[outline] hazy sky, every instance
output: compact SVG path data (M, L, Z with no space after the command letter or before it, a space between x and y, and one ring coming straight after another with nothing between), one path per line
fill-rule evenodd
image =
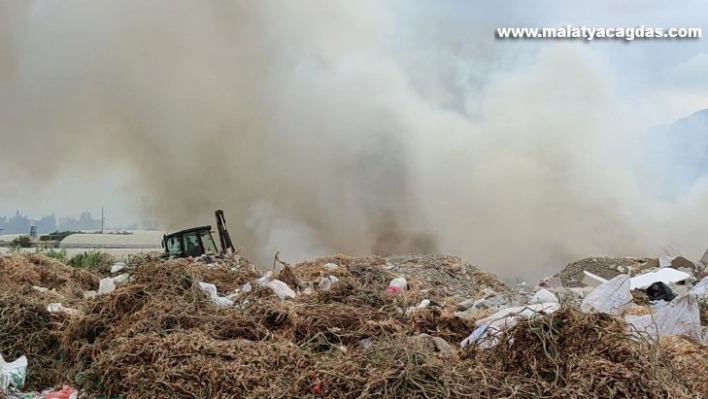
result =
M702 0L673 2L641 0L616 1L606 0L586 2L580 8L576 3L545 0L499 2L460 0L431 2L416 1L390 2L400 15L400 35L405 37L406 23L416 19L415 28L423 24L430 27L430 40L434 40L434 30L444 30L449 38L458 42L460 62L474 64L475 59L465 59L465 47L467 43L485 43L488 47L511 48L521 53L539 46L537 41L495 41L489 24L484 24L482 29L476 27L481 18L499 26L549 26L570 24L603 27L644 25L662 27L706 27L705 13L708 7ZM646 119L647 124L666 122L708 106L708 40L686 41L656 41L623 43L619 41L585 43L578 41L575 46L589 46L605 55L619 84L625 87L626 106L637 108L651 117ZM98 213L102 205L106 206L108 221L119 224L136 219L137 215L132 207L145 192L138 188L130 189L130 175L118 166L95 175L81 167L80 170L63 170L48 183L26 191L21 190L21 182L13 182L2 191L13 191L12 197L4 194L0 197L0 214L11 214L18 208L35 217L54 210L59 214L76 215L85 209ZM48 0L35 0L35 10L28 9L12 12L10 5L5 4L3 21L13 20L16 24L6 29L22 30L25 13L39 12L44 3L53 3ZM81 21L78 25L84 35L92 35L90 21ZM22 40L12 41L14 53L23 56ZM41 165L43 160L34 158L30 152L23 163ZM75 143L75 151L101 151ZM416 38L424 46L427 32L416 32ZM78 20L91 18L91 14L77 13L73 16ZM456 74L460 71L443 70L438 73ZM11 129L3 129L2 135L12 135ZM0 159L0 166L6 166L9 161ZM52 19L52 15L45 12L44 18ZM47 169L56 167L52 165L42 165ZM435 55L435 48L430 48L430 54ZM14 0L3 0L10 4Z
M20 209L35 218L50 212L73 216L86 209L98 214L104 205L109 226L139 220L136 204L144 194L153 199L170 228L211 221L214 208L227 209L230 226L263 257L285 247L295 257L326 251L366 253L392 227L426 232L438 238L440 249L478 258L497 267L526 258L537 267L592 252L623 253L680 244L688 239L692 253L703 243L684 235L706 233L690 214L708 198L699 187L677 203L653 203L635 183L646 171L624 162L636 145L634 133L708 107L708 40L506 41L494 40L495 27L584 25L590 27L707 27L705 1L602 0L582 3L544 0L485 1L345 0L258 1L102 1L0 0L0 169L3 175L0 215ZM692 225L664 232L662 223L683 218ZM508 246L517 250L497 259L497 253Z

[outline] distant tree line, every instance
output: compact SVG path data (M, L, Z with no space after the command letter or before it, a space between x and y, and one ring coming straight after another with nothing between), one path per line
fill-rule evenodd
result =
M29 234L31 226L36 226L38 234L48 234L59 231L101 230L101 222L100 218L94 219L89 211L82 213L79 218L67 217L57 219L55 214L48 215L36 220L30 219L25 215L17 211L13 217L0 216L0 234ZM137 229L137 225L125 227L127 229Z

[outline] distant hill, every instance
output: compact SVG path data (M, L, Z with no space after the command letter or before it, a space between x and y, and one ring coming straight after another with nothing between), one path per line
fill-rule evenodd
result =
M642 163L650 173L646 180L657 188L657 194L667 198L673 197L687 190L699 179L708 175L708 108L694 113L667 125L657 126L646 133L642 154Z

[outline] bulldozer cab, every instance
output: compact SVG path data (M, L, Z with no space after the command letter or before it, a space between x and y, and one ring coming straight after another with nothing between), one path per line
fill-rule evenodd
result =
M212 235L211 225L187 229L163 236L163 247L165 250L165 256L170 257L184 258L189 257L198 257L204 255L218 255L219 253Z
M226 255L230 252L234 254L235 250L227 229L223 210L217 210L215 213L219 238L220 251L213 237L210 225L191 228L168 234L163 236L162 245L164 252L162 256L167 258L174 257L179 258L198 257L204 255L221 256Z

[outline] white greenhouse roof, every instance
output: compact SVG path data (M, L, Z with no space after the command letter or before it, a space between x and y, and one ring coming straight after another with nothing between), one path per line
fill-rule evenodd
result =
M137 231L132 234L72 234L63 239L59 244L59 248L161 248L161 242L164 232L162 231Z

